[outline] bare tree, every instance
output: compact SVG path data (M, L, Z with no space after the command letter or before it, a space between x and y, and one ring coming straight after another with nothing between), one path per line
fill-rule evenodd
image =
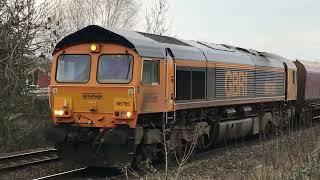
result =
M175 158L177 163L178 163L178 168L176 169L175 180L179 179L180 174L182 170L182 168L188 160L189 160L197 145L199 136L200 134L200 129L197 125L194 131L194 133L192 137L192 141L186 144L185 145L183 148L182 152L184 153L180 154L177 153L180 153L175 150L174 153Z
M35 10L35 16L33 22L39 24L37 29L36 29L34 37L32 41L32 48L34 52L34 53L37 57L42 56L40 57L45 57L46 59L50 59L52 50L57 41L60 39L59 34L63 34L60 32L65 31L65 30L57 20L60 14L58 13L57 12L60 5L60 1L59 0L55 0L47 1L43 0L40 4L36 5Z
M1 0L0 3L0 82L0 131L0 135L3 141L7 142L11 140L9 123L18 113L25 112L30 110L28 104L30 100L28 95L29 91L26 81L27 73L31 68L33 68L38 56L39 48L45 44L45 42L39 35L46 31L46 28L48 24L47 15L50 14L52 5L48 4L42 4L36 5L35 0Z
M147 8L145 16L146 25L145 30L149 33L151 33L161 35L168 35L170 32L170 20L168 16L169 6L168 1L166 0L153 0L152 6L151 8Z
M66 0L62 0L58 13L60 14L59 19L62 24L67 27L68 31L75 31L80 29L88 25L94 24L106 27L111 27L128 29L132 29L136 24L138 17L138 13L140 9L140 2L137 0L76 0L70 1Z
M99 18L98 21L99 24L104 25L111 27L117 27L127 29L131 29L136 25L140 4L138 1L132 0L106 0L101 2L101 6L98 7L101 13Z

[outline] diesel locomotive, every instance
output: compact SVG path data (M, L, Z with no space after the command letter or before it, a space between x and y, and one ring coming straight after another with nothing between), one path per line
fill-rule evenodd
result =
M221 44L217 44L195 41L188 41L166 36L108 28L91 25L65 37L56 46L53 53L50 92L50 102L54 124L52 139L60 151L61 158L90 166L111 166L123 163L129 163L162 157L165 144L169 152L177 151L189 143L193 143L196 136L196 149L202 151L219 142L260 133L267 134L277 129L292 126L306 117L317 118L320 93L320 65L299 60L291 61L278 55Z

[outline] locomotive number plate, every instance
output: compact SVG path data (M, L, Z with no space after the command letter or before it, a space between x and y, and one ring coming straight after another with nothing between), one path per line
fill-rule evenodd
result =
M134 110L133 109L133 103L131 98L114 98L114 110L130 111Z

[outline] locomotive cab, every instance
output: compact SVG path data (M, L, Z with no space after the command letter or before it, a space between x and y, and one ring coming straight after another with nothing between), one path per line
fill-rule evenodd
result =
M139 113L165 112L173 109L174 67L172 58L142 58L132 44L121 36L96 26L90 26L86 28L68 36L58 43L53 54L52 65L52 72L50 88L50 101L55 129L51 135L54 142L61 153L62 158L87 165L102 166L131 162L135 152L135 148L142 138L143 129L136 126Z
M174 67L172 59L162 60L158 59L142 58L136 54L133 50L122 46L111 44L98 44L100 52L92 51L92 46L96 46L96 44L80 44L63 49L56 53L53 58L52 72L54 72L51 81L51 99L53 119L55 123L74 123L86 127L91 127L112 128L118 125L127 125L131 128L136 128L137 114L164 111L171 111L173 108L174 92Z
M106 159L109 161L102 161L101 164L113 163L113 159L122 162L132 161L129 153L134 153L134 142L129 143L130 138L135 139L133 129L136 125L137 118L136 99L136 88L140 83L139 78L139 74L134 74L135 70L141 68L141 60L134 51L128 48L114 44L92 43L84 43L67 47L55 52L52 63L52 76L50 88L50 96L53 119L55 124L60 131L63 141L56 142L57 148L61 150L61 156L65 159L74 161L79 160L87 165L97 165L97 159ZM100 148L89 148L93 146ZM76 143L78 147L74 147Z

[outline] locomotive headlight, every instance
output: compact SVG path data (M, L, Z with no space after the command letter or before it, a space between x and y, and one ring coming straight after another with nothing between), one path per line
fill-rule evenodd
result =
M132 114L131 112L127 112L126 114L127 118L131 118Z
M117 110L114 114L114 117L118 119L131 119L132 117L132 112L127 111L123 111L119 112Z
M98 53L100 51L99 46L98 44L91 44L90 47L91 52L96 53Z
M92 44L90 49L92 50L90 51L94 51L93 52L97 50L97 48L96 44Z
M54 112L55 116L63 116L64 115L64 111L62 110L55 110Z

